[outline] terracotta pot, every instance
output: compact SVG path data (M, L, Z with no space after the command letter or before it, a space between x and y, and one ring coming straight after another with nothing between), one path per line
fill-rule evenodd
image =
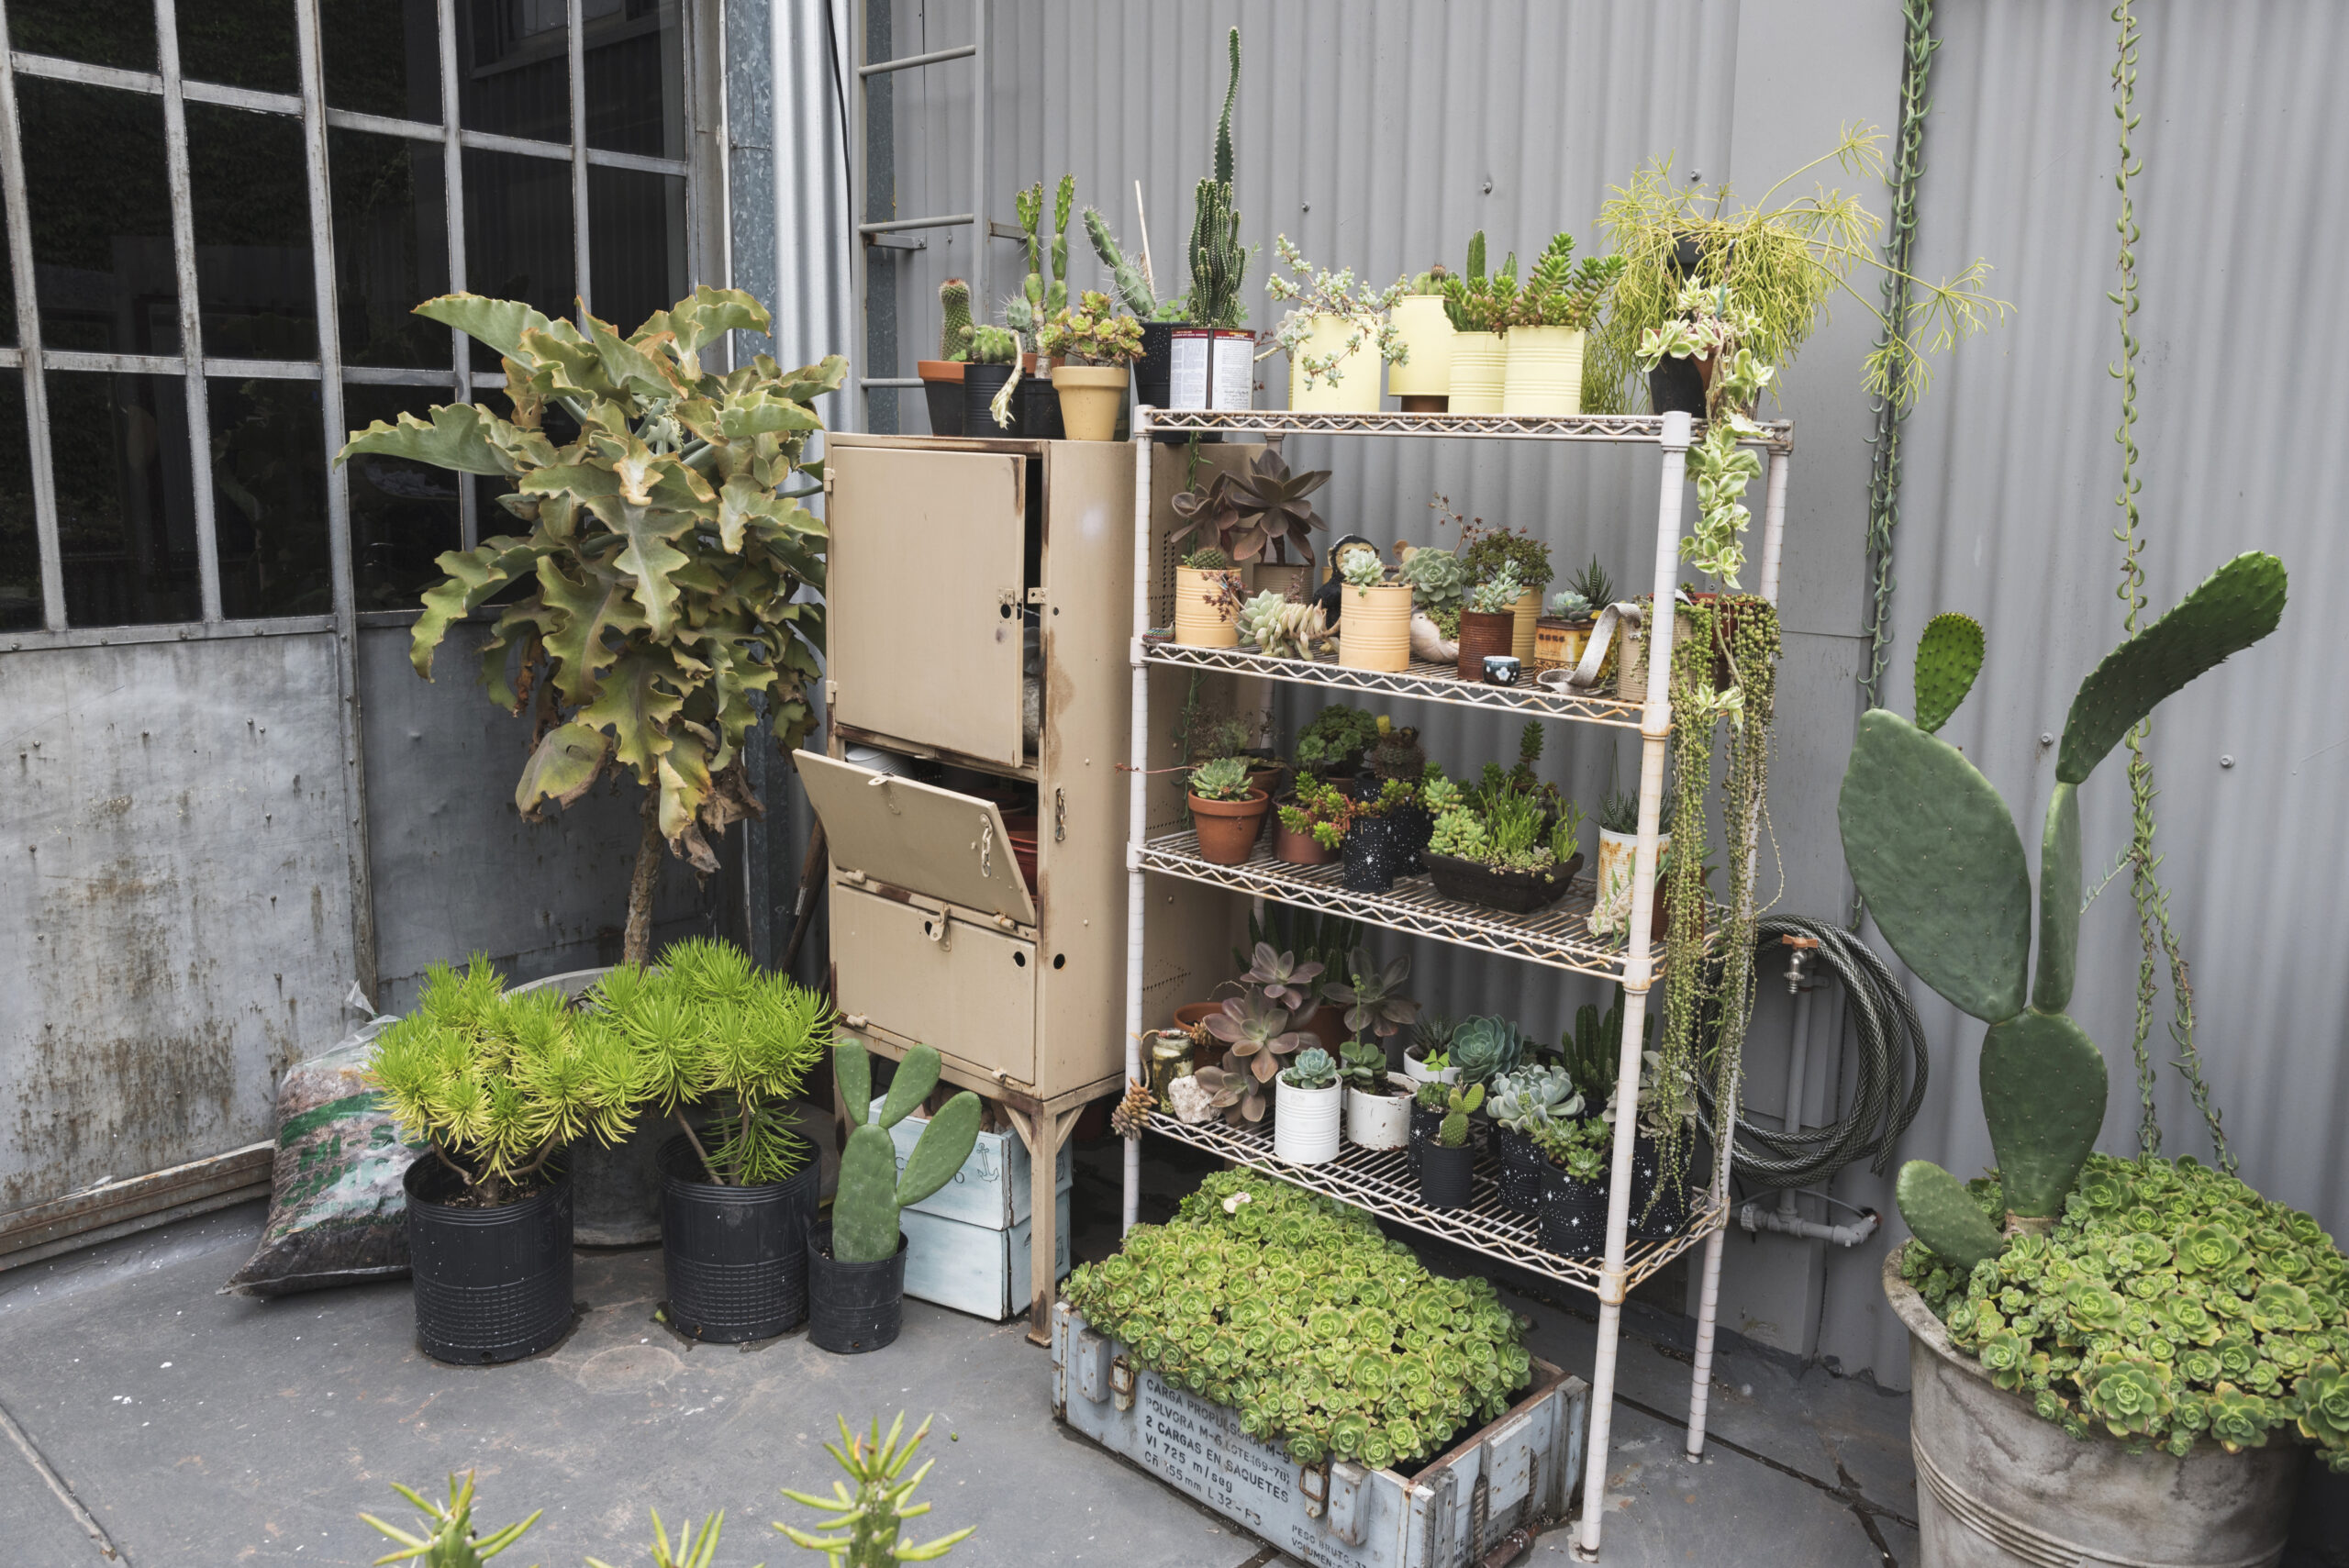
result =
M1393 307L1389 317L1408 349L1407 359L1386 368L1387 391L1400 400L1406 412L1442 412L1448 403L1454 333L1442 295L1407 295ZM1435 409L1414 406L1430 399L1437 403Z
M1579 328L1519 326L1511 328L1507 337L1508 350L1502 395L1502 413L1521 417L1572 417L1581 413L1581 389L1586 333Z
M1277 797L1287 771L1286 764L1274 762L1262 764L1252 762L1248 769L1248 777L1252 788L1262 790L1270 797Z
M1173 1016L1175 1026L1186 1031L1195 1029L1208 1018L1221 1012L1221 1003L1213 1001L1183 1005L1174 1009ZM1223 1065L1228 1049L1224 1043L1208 1033L1204 1042L1194 1046L1194 1069Z
M1123 365L1060 365L1051 372L1051 381L1058 395L1066 437L1073 440L1109 441L1115 439L1118 417L1123 406L1130 373Z
M1461 614L1456 670L1462 681L1482 682L1485 658L1491 655L1508 655L1512 651L1515 617L1513 612L1489 613L1464 609Z
M1507 354L1506 340L1500 334L1490 332L1456 332L1453 339L1448 411L1456 414L1497 414L1502 412Z
M1177 566L1174 612L1174 641L1183 645L1221 648L1237 647L1237 603L1222 607L1215 602L1218 582L1229 582L1237 595L1239 572L1229 569L1202 571Z
M1275 859L1284 862L1299 865L1316 865L1330 863L1339 859L1339 851L1324 849L1309 831L1293 832L1281 822L1275 813L1273 820Z
M1340 650L1338 662L1344 666L1397 673L1408 668L1411 590L1407 584L1381 584L1365 589L1344 584L1341 589Z
M1536 628L1541 610L1541 590L1529 588L1521 595L1515 606L1510 651L1519 660L1522 668L1530 670L1534 666Z
M1193 795L1187 798L1197 833L1201 857L1214 864L1233 865L1243 863L1250 858L1270 805L1269 797L1261 791L1252 791L1247 798L1238 801L1210 801Z

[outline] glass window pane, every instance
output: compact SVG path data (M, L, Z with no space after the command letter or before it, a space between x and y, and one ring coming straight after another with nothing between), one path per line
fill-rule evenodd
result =
M182 0L175 10L183 78L277 93L295 94L300 91L295 0Z
M360 609L414 609L423 590L441 579L435 560L440 553L461 548L459 486L464 476L414 461L362 453L344 466L348 475L357 602ZM379 420L395 423L403 411L429 420L430 408L453 397L451 388L348 385L345 389L345 418L354 433Z
M571 316L574 307L575 284L571 164L567 161L468 149L463 154L467 288L476 295L525 301L551 317ZM498 373L498 355L476 343L475 365L484 372Z
M334 210L333 236L343 360L352 365L446 367L451 359L450 329L412 315L414 306L449 291L444 162L441 146L336 128L328 131L329 180Z
M430 123L441 120L436 0L319 0L326 99L331 107Z
M150 72L158 69L152 0L12 0L6 8L9 41L16 50L109 66Z
M190 103L185 111L201 319L206 356L314 361L317 356L317 316L302 123L295 117Z
M184 380L174 376L51 371L46 381L68 624L76 627L150 624L200 619L200 597Z
M683 97L684 74L680 0L586 0L584 6L586 139L592 148L683 160L686 155Z
M154 353L177 353L180 339L160 97L18 75L17 82L39 313L44 341L52 348Z
M20 373L12 369L0 372L0 631L36 628L44 623L39 561Z
M462 125L468 128L565 143L570 142L567 0L457 0L458 44Z
M212 377L207 380L216 529L223 617L235 619L329 613L331 606L326 488L327 473L318 382Z
M595 314L627 332L690 292L685 258L685 178L591 165L588 172L590 275Z

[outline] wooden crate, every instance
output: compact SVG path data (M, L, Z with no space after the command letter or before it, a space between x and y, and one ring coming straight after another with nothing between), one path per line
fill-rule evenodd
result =
M953 1180L907 1210L940 1217L998 1232L1027 1226L1033 1206L1030 1157L1022 1141L1008 1132L981 1132L971 1155ZM928 1120L917 1112L890 1129L901 1173ZM1062 1195L1058 1209L1064 1220L1073 1178L1072 1150L1064 1142L1057 1154L1054 1190ZM1064 1273L1066 1251L1064 1241L1059 1246ZM872 1111L876 1114L883 1100L874 1098Z
M909 1208L901 1213L901 1226L908 1240L905 1294L996 1322L1028 1311L1031 1303L1032 1222L1025 1217L1008 1229L992 1229ZM1069 1190L1064 1185L1056 1196L1056 1281L1068 1273Z

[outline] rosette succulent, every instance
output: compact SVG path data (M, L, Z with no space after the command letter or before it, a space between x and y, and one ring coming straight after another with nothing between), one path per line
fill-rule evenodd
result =
M1555 1118L1569 1118L1578 1115L1584 1106L1565 1069L1554 1066L1529 1066L1503 1072L1490 1081L1492 1114L1497 1122L1513 1131L1529 1132L1532 1124Z
M1463 1019L1453 1029L1450 1047L1451 1063L1460 1070L1460 1080L1464 1084L1485 1083L1517 1067L1525 1048L1524 1037L1514 1023L1496 1016L1476 1016Z

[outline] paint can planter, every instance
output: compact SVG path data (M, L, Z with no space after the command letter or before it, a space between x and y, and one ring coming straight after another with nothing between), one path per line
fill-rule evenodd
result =
M1406 359L1386 368L1387 392L1401 401L1406 411L1444 412L1449 409L1453 332L1442 295L1420 295L1405 296L1393 308L1389 317L1407 350ZM1423 401L1433 401L1435 408L1424 408Z
M892 1258L877 1262L844 1262L830 1256L831 1227L827 1224L810 1230L806 1240L807 1255L809 1340L819 1348L840 1354L865 1353L892 1344L901 1332L907 1243L902 1232Z
M435 1360L462 1365L511 1362L552 1348L570 1329L574 1314L572 1187L567 1172L521 1201L487 1208L450 1204L459 1188L457 1178L429 1154L410 1165L404 1178L417 1348Z
M1557 669L1572 669L1579 663L1592 630L1591 621L1572 622L1553 617L1539 617L1536 620L1534 633L1534 651L1531 668L1538 672Z
M1389 819L1371 817L1357 820L1346 832L1342 843L1341 882L1347 891L1380 895L1391 891L1395 878L1406 871L1409 851L1397 831L1397 825Z
M1052 1414L1072 1429L1237 1523L1296 1560L1327 1568L1427 1568L1478 1562L1513 1533L1563 1521L1581 1479L1588 1404L1587 1385L1537 1358L1527 1387L1497 1420L1458 1436L1443 1453L1408 1477L1338 1460L1303 1472L1279 1443L1255 1440L1241 1430L1238 1412L1173 1386L1132 1361L1128 1348L1088 1326L1082 1314L1063 1301L1052 1318Z
M1319 1089L1300 1089L1290 1083L1286 1071L1275 1079L1275 1090L1274 1153L1276 1160L1295 1165L1319 1164L1335 1158L1340 1149L1343 1087L1336 1083Z
M1418 1174L1421 1202L1430 1207L1449 1208L1467 1207L1472 1195L1475 1152L1474 1142L1464 1141L1457 1147L1446 1146L1432 1136L1419 1146Z
M1244 800L1208 800L1194 795L1186 796L1197 836L1201 858L1214 864L1235 865L1244 863L1252 854L1270 800L1262 791L1253 791Z
M820 1166L811 1148L801 1170L781 1182L738 1186L709 1183L700 1157L681 1134L662 1145L663 1261L669 1320L682 1334L712 1342L737 1343L780 1336L807 1317L807 1236L817 1217Z
M1508 352L1506 338L1494 332L1456 332L1453 339L1448 411L1453 414L1498 414L1502 412Z
M1197 570L1180 566L1176 567L1174 612L1174 640L1180 645L1215 648L1232 648L1238 645L1237 614L1240 585L1239 572L1230 569Z
M1538 1214L1542 1207L1542 1172L1549 1162L1527 1135L1496 1123L1493 1139L1497 1168L1497 1195L1501 1207L1517 1213Z
M1358 1146L1373 1151L1389 1151L1406 1148L1409 1135L1409 1114L1413 1106L1411 1081L1392 1072L1385 1076L1389 1093L1375 1093L1350 1086L1346 1090L1346 1137Z
M1545 1251L1566 1258L1598 1258L1605 1252L1609 1186L1605 1182L1579 1183L1545 1157L1541 1159L1541 1191L1538 1221L1539 1240Z
M2308 1450L2279 1434L2264 1448L2229 1454L2205 1437L2182 1459L2162 1451L2133 1454L2100 1432L2080 1441L2036 1415L2029 1399L1997 1388L1980 1363L1954 1347L1943 1324L1898 1272L1899 1247L1886 1257L1882 1288L1909 1334L1911 1451L1916 1465L1921 1568L2038 1568L2050 1563L2273 1564L2285 1550Z
M1593 936L1609 936L1628 929L1632 909L1637 835L1599 829L1598 859L1595 877L1593 910L1586 921ZM1665 833L1658 838L1657 862L1660 867L1672 838Z
M1051 384L1055 393L1067 439L1106 442L1114 439L1130 378L1128 370L1123 365L1060 365L1051 372Z
M1660 1197L1655 1195L1664 1179L1660 1148L1653 1139L1637 1135L1634 1143L1629 1233L1633 1240L1654 1241L1671 1239L1686 1224L1694 1199L1702 1195L1709 1161L1702 1146L1687 1150L1687 1168L1675 1183L1666 1185Z
M1177 324L1169 334L1167 406L1171 409L1246 410L1253 407L1253 369L1255 333L1242 328L1213 328L1198 324Z
M1515 605L1510 651L1524 669L1534 669L1536 661L1536 628L1541 616L1541 597L1539 589L1527 589Z
M1408 584L1382 584L1364 588L1349 585L1341 587L1338 663L1349 667L1399 673L1409 667L1411 591Z
M1481 682L1484 676L1484 660L1489 655L1508 655L1511 649L1514 626L1514 611L1488 612L1464 610L1460 616L1460 631L1457 640L1456 674L1462 681Z
M1380 407L1379 373L1381 361L1373 333L1362 329L1360 344L1349 354L1346 350L1347 340L1359 329L1344 317L1327 315L1315 315L1299 354L1290 356L1289 406L1292 411L1330 413L1376 413ZM1335 381L1318 375L1309 388L1298 360L1306 354L1318 359L1342 355L1337 365L1339 378Z
M1519 326L1508 332L1502 413L1520 417L1571 417L1580 415L1586 333L1583 328L1549 326Z
M932 437L962 437L966 427L963 385L966 365L963 361L918 361L917 369L924 392Z

